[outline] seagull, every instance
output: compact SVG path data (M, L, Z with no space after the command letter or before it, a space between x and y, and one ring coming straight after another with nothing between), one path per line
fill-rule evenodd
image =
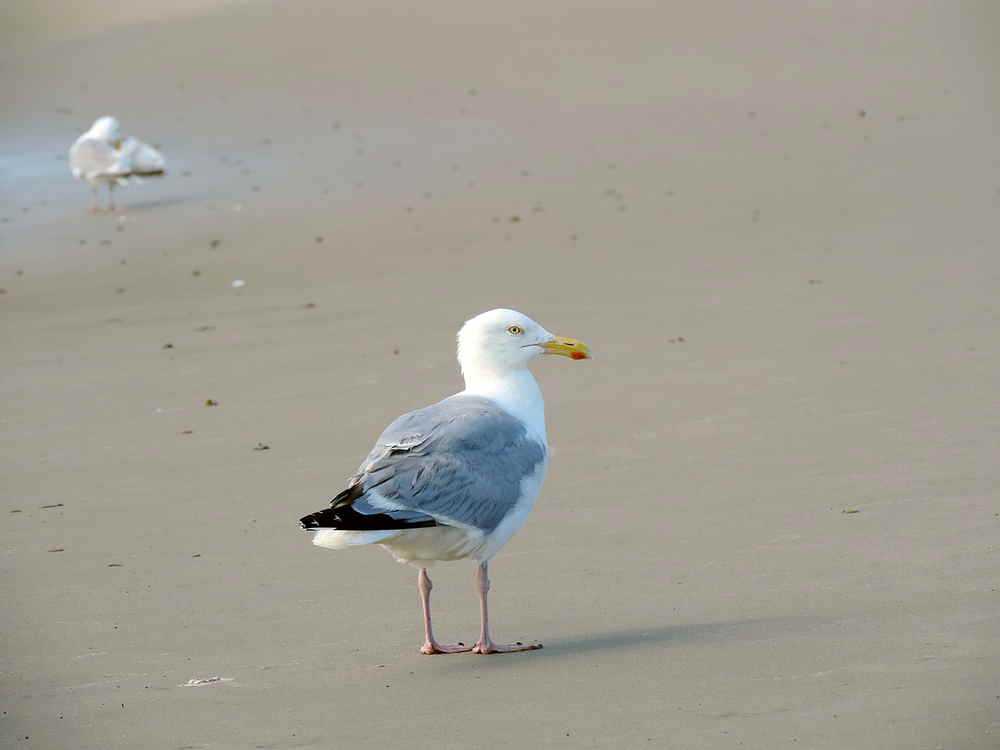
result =
M527 366L537 355L552 354L577 359L590 359L589 348L579 340L556 336L528 317L511 309L494 309L467 320L457 335L457 351L466 389L435 404L401 415L386 428L345 489L331 501L331 507L301 518L301 527L313 533L313 545L334 549L374 544L382 546L398 560L417 567L425 637L422 654L447 654L471 651L480 655L541 649L541 643L496 643L491 639L487 603L490 561L522 525L535 502L547 472L548 454L542 392ZM435 561L476 560L475 580L480 604L481 622L479 640L473 645L439 643L432 632L430 605L432 583L427 570Z
M90 128L77 139L69 151L69 162L73 176L90 183L91 195L90 212L98 212L98 186L103 183L109 186L109 211L115 210L113 188L119 183L123 184L131 177L162 176L165 172L165 159L157 149L135 138L122 136L120 123L114 117L104 116L97 119Z

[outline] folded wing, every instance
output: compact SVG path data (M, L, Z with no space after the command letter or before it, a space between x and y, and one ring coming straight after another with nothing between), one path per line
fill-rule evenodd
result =
M534 474L545 459L545 446L530 437L523 423L486 398L459 395L400 417L386 429L346 490L333 499L330 509L302 518L304 528L394 529L436 525L456 525L491 532L514 509L522 495L522 480Z
M123 159L132 174L138 176L155 176L164 174L166 166L164 157L156 148L135 138L127 137L122 145L122 151Z

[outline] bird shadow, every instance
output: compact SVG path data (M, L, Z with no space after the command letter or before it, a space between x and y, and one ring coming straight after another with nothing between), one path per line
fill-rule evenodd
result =
M821 618L809 616L790 616L732 621L646 627L580 635L575 637L545 641L543 650L473 659L456 659L450 663L456 668L463 669L475 664L487 663L492 667L517 664L523 665L525 659L541 658L546 660L579 656L590 653L634 649L660 648L700 643L731 643L766 640L811 630L822 622Z
M197 200L192 196L175 196L154 199L131 201L122 201L116 209L117 214L127 214L131 212L140 212L153 211L171 206L187 204Z
M819 618L803 616L750 619L737 621L665 626L633 629L594 634L554 642L544 647L548 651L566 655L625 648L700 642L727 641L731 642L769 639L816 625Z

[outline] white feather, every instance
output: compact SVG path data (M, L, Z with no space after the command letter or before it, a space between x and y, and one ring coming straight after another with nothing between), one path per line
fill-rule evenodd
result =
M378 543L400 532L396 531L349 531L329 529L320 529L313 532L313 545L330 549L343 549L351 547Z

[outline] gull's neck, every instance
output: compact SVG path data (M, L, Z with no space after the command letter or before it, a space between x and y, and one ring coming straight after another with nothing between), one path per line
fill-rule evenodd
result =
M536 380L526 367L502 372L491 371L487 372L464 371L466 387L462 394L485 397L497 402L503 409L525 423L530 435L544 444L546 439L543 396Z

